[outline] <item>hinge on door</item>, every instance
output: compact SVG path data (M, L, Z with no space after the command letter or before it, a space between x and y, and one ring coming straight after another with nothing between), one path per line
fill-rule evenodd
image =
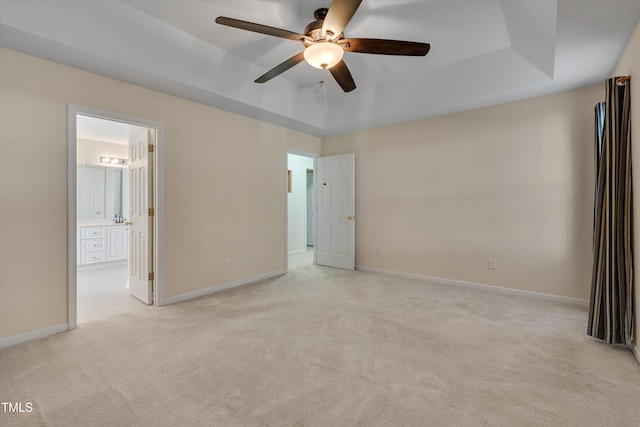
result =
M154 208L149 208L148 211L148 216L149 216L153 217L155 213L154 210Z
M149 153L153 153L154 152L154 148L155 148L153 144L148 144L148 151Z
M149 281L153 281L154 279L154 273L152 272L151 271L148 275L148 279Z

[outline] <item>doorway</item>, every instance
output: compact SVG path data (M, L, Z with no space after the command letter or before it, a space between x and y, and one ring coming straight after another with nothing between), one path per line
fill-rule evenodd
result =
M69 298L68 311L69 329L73 329L80 323L101 319L121 313L143 308L146 304L161 305L163 300L161 227L163 172L159 159L162 154L162 124L89 108L69 105L69 111L68 192L69 222ZM145 304L131 295L140 287L139 275L133 273L144 270L144 283L154 300L142 298ZM140 158L139 149L142 145L154 154L145 155L148 167L141 181L139 163L131 162ZM133 225L132 218L136 218L136 223L144 225L146 246L131 244L140 240L135 232L141 225ZM136 216L136 208L144 206L145 217L141 221ZM144 134L144 144L132 143L139 140ZM140 265L139 259L149 260L146 265ZM147 190L140 191L141 182ZM146 199L139 197L143 192Z
M315 263L315 200L314 177L314 158L305 155L288 153L287 158L287 270L295 269Z

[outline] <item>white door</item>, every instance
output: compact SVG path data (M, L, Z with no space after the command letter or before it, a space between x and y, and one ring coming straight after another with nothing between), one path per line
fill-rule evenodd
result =
M355 270L355 231L354 222L355 218L354 201L355 196L354 177L354 154L341 155L317 158L315 163L316 201L317 208L316 217L316 264L350 270Z
M153 259L152 255L153 239L153 163L152 159L153 149L153 135L150 129L131 128L136 130L130 135L129 146L130 203L129 236L129 283L130 293L148 305L153 304Z

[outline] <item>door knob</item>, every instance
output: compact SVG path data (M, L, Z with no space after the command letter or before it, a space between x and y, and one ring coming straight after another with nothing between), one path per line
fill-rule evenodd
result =
M346 218L351 221L352 220L354 220L354 216L351 215Z
M124 224L128 226L128 225L132 225L134 223L130 221L125 221Z

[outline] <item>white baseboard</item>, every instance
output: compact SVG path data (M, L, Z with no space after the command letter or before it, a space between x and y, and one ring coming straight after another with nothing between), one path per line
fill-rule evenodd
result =
M117 260L119 261L114 261L94 263L90 264L77 265L77 270L79 271L92 270L122 265L127 265L129 260Z
M290 255L302 253L306 253L307 251L306 247L305 249L303 249L291 251L288 252L288 255Z
M66 332L70 329L67 323L57 325L33 331L26 333L4 338L0 338L0 349L20 344L54 335L59 333Z
M587 300L529 291L507 288L496 286L436 277L395 271L362 266L356 266L358 270L405 278L413 279L435 283L482 290L510 295L515 295L547 300L567 303L584 307L588 307L589 300Z
M176 303L196 298L224 290L256 282L258 281L275 277L285 274L285 269L272 272L235 281L192 292L187 293L165 299L158 305L167 305Z

